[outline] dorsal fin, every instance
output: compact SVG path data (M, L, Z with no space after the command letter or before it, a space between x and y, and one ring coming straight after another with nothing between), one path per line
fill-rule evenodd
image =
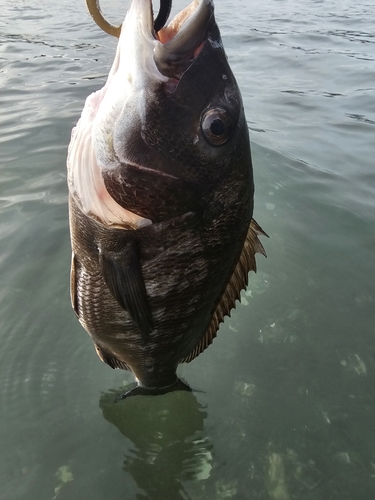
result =
M235 307L235 302L240 299L241 290L247 287L248 279L248 273L252 271L256 272L256 265L255 254L260 253L266 257L266 253L263 246L258 237L260 235L268 236L256 222L252 218L240 257L228 282L225 290L212 316L211 323L204 336L189 355L179 362L190 362L207 348L212 342L216 335L221 322L223 322L225 316L230 316L231 309Z

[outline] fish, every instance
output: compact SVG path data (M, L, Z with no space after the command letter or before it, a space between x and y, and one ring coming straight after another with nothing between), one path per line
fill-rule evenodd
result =
M255 253L267 255L258 236L267 235L253 219L254 193L253 171L248 128L239 87L229 65L215 18L213 0L195 0L158 31L154 29L152 0L133 0L120 29L107 24L107 31L119 37L113 64L104 87L87 97L80 119L72 131L67 160L69 199L69 217L72 252L70 286L72 306L81 324L91 337L99 358L112 368L128 370L134 374L138 386L123 396L142 394L162 394L174 390L190 390L189 386L177 377L178 364L192 361L212 343L225 316L229 316L247 283L249 271L256 271Z

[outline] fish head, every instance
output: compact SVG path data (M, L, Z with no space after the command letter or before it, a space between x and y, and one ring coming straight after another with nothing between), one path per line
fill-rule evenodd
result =
M207 204L212 203L217 188L236 170L253 190L251 158L247 126L240 91L228 63L215 17L212 0L195 0L157 33L153 29L152 0L133 0L122 27L115 58L105 87L88 98L78 129L85 124L90 137L91 159L97 170L90 176L96 178L101 187L119 207L149 223L165 220L190 211L205 210ZM77 195L77 185L81 183L80 197L88 197L84 183L72 175L71 187Z

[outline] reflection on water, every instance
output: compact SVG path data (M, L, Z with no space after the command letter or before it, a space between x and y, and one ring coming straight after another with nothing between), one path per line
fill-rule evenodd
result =
M101 396L100 403L104 418L117 427L121 434L131 441L133 447L125 453L124 469L134 479L142 493L136 495L137 500L153 499L154 500L170 498L174 500L185 500L189 497L184 488L184 482L208 479L211 470L212 448L204 432L204 422L207 415L204 407L199 404L194 394L180 391L158 397L148 396L135 396L114 404L114 399L119 393L124 392L124 387L116 391L109 391Z

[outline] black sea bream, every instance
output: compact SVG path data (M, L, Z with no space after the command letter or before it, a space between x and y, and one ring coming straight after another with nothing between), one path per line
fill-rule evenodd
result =
M229 314L247 283L248 272L255 269L255 252L265 253L258 237L263 231L252 218L254 187L248 130L239 89L229 66L215 18L212 0L195 0L165 27L155 34L151 0L133 0L122 27L115 58L105 86L88 97L80 119L72 134L68 157L69 208L72 248L71 289L72 305L81 323L93 340L98 356L111 367L132 370L143 393L161 393L181 387L175 372L179 363L191 361L211 344L224 317Z

